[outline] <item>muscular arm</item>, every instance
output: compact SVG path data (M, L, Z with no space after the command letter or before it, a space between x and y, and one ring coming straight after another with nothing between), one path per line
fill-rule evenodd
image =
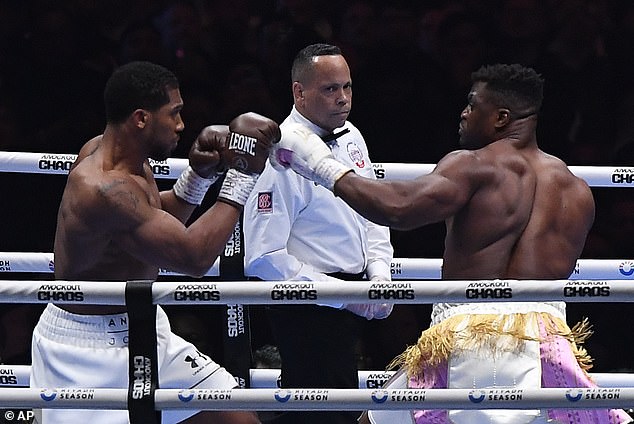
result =
M178 219L181 223L185 224L197 206L190 204L179 198L175 195L173 190L169 189L161 192L160 194L162 209Z
M469 176L470 162L477 160L471 152L462 151L453 153L442 159L430 174L409 181L377 181L361 177L352 172L347 173L336 182L334 192L359 213L371 221L400 230L407 230L443 220L453 215L466 204L470 197L476 182Z
M213 264L224 247L240 215L239 209L219 201L187 228L170 214L158 209L153 209L149 212L148 220L134 229L130 234L122 234L122 247L130 253L145 262L174 271L198 277L203 276Z
M202 276L212 266L228 239L240 214L239 209L224 203L218 203L207 211L189 227L185 227L183 223L169 213L151 204L145 191L131 178L122 177L113 179L100 185L97 197L100 197L94 204L98 209L104 228L111 233L114 245L142 262L161 268L165 268L193 276ZM97 217L88 217L91 221Z

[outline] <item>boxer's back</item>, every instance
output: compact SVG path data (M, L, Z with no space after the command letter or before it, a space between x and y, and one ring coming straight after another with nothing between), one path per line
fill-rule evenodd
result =
M574 269L576 261L583 249L586 237L593 223L595 210L593 197L589 187L584 181L573 175L561 160L537 150L528 159L537 176L537 184L531 216L527 226L514 249L508 268L508 278L529 279L567 279Z
M534 146L517 148L507 141L501 140L477 151L478 160L473 177L481 179L476 190L466 206L455 215L447 220L447 232L443 268L443 279L507 278L516 279L550 279L567 278L571 273L580 254L594 217L594 203L590 190L584 182L573 175L562 161L545 154Z

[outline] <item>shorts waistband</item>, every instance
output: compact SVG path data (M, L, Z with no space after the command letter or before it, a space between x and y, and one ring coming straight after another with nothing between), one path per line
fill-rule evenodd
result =
M559 318L566 321L565 302L478 302L476 303L439 303L433 304L431 318L431 325L435 325L453 316L464 314L525 314L531 312L543 312Z
M48 304L44 310L35 329L40 336L57 342L86 347L122 347L128 345L128 313L104 315L87 315L71 313L52 304ZM161 309L157 308L161 312L157 314L160 323L165 316Z

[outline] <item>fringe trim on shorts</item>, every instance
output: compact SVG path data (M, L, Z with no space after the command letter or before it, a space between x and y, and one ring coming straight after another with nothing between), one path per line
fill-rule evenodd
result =
M459 350L473 351L477 352L481 347L488 347L489 352L518 351L525 340L542 342L553 336L563 337L569 342L580 367L586 373L592 366L592 359L584 348L580 346L592 333L591 326L586 317L571 329L562 319L543 312L530 312L500 315L496 314L469 314L455 315L424 331L415 345L409 347L389 364L387 369L405 368L409 378L424 379L425 369L431 372L447 362L452 352Z

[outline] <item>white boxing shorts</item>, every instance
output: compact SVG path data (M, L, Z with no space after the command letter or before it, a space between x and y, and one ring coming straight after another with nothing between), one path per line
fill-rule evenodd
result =
M78 315L49 304L41 316L34 330L32 342L32 361L30 386L36 388L128 388L128 335L127 314L105 315ZM157 363L160 388L232 389L238 386L232 375L206 355L198 351L194 345L172 333L168 319L164 311L157 306ZM35 411L36 422L40 424L129 424L128 410L44 409ZM167 410L162 412L162 424L178 423L200 411L194 410Z
M521 389L560 387L597 387L583 367L589 357L585 350L577 348L577 341L583 341L587 336L587 322L582 322L571 330L565 322L565 304L561 302L514 302L482 303L468 304L435 304L432 313L432 326L423 332L416 345L409 347L397 362L402 368L383 386L389 388L436 389L491 389L502 397L511 397ZM558 409L544 410L494 409L472 410L415 410L412 415L399 411L369 411L368 415L372 424L541 424L547 423L576 424L612 424L632 422L631 418L621 409Z

